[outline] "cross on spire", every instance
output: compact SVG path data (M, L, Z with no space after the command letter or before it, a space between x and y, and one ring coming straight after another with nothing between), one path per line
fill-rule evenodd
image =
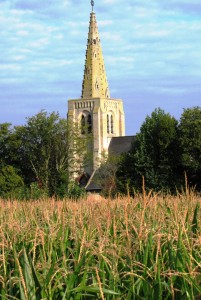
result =
M92 12L94 8L94 2L95 1L91 0Z

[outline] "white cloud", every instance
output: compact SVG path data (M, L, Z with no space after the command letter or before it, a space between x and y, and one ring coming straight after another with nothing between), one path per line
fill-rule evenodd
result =
M28 43L28 47L31 48L40 48L45 46L49 44L49 39L47 38L41 38L43 39L39 39L35 41Z
M114 41L116 42L120 42L121 40L121 35L109 32L101 32L101 39L104 40L108 40L112 42Z
M106 4L116 4L121 0L103 0L103 3Z
M19 31L18 32L17 30L16 35L21 36L28 36L29 35L28 31L22 30Z
M156 94L159 100L170 99L182 99L191 93L195 103L200 100L201 64L201 13L199 0L155 0L151 1L143 0L104 0L95 2L95 7L108 77L111 89L117 97L122 96L125 100L125 105L130 105L126 110L132 111L134 106L139 104L132 100L139 96L142 102L147 100L154 105ZM32 114L32 102L39 111L41 106L48 105L47 109L55 105L55 99L62 102L67 98L80 96L87 39L89 15L91 10L90 1L75 1L70 0L46 1L8 0L0 3L0 49L1 53L0 64L0 102L5 104L1 109L0 123L4 119L7 100L11 103L16 113L22 117L18 107L23 106L23 101L29 104L30 111L24 110L24 117ZM15 96L12 91L17 91Z
M108 26L114 23L113 22L112 20L100 20L99 19L98 24L99 27Z
M71 2L68 0L63 0L63 5L65 8L69 6Z
M21 61L25 59L26 57L22 55L21 56L19 55L14 55L13 57L12 55L12 60L17 61Z

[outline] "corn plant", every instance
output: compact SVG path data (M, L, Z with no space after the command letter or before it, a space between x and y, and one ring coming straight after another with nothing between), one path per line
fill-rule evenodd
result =
M194 194L189 195L183 194L176 197L154 195L144 193L135 197L118 198L114 200L106 199L97 200L93 197L76 202L68 200L58 201L51 199L45 199L24 202L0 200L0 298L8 300L12 299L31 300L51 300L71 299L76 300L99 299L103 300L160 299L201 299L201 251L200 198Z

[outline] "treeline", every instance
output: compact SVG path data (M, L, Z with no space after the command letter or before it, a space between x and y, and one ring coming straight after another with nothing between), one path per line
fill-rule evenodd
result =
M201 107L193 107L195 108L184 109L179 121L172 116L161 109L157 109L149 116L147 116L134 140L131 151L119 157L110 157L106 163L102 165L100 172L100 180L103 184L105 193L115 194L117 193L132 193L142 191L142 184L147 190L162 191L170 193L176 193L187 186L201 192Z
M85 190L73 181L71 171L75 171L79 174L84 166L90 164L91 156L88 145L89 141L80 137L80 130L76 124L71 124L65 119L61 119L57 113L48 114L44 110L34 116L29 118L24 126L13 126L8 123L0 124L0 198L36 199L43 196L68 197L78 197L84 194ZM162 191L174 193L187 185L201 192L201 107L195 107L184 110L179 121L159 108L146 118L134 140L131 151L118 157L111 156L100 166L98 182L103 188L102 192L106 195L124 194L142 191L142 177L147 190Z
M72 174L69 172L76 169L82 162L86 162L86 144L84 139L80 139L79 131L76 124L71 124L64 119L61 119L57 113L49 113L42 111L35 116L28 118L25 126L13 126L8 123L0 124L0 196L4 198L33 199L39 198L43 196L55 196L61 198L65 196L73 196L78 197L84 192L77 184L72 182Z
M191 188L201 189L201 108L196 107L189 109L185 109L178 123L174 117L160 109L156 109L150 116L147 116L140 129L140 133L136 135L135 141L130 152L124 155L119 163L117 174L117 184L120 191L125 192L125 186L131 190L134 187L139 190L142 186L142 176L144 176L146 188L161 192L161 190L174 192L179 189L187 183Z

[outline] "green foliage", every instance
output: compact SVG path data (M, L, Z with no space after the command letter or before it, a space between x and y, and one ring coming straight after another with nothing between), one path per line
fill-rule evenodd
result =
M57 173L57 178L54 178L55 182L54 181L54 186L55 196L61 199L65 197L66 197L68 188L69 180L68 176L68 172L63 171L61 171Z
M201 186L201 180L200 182L201 174L201 107L195 107L193 108L185 109L180 119L179 129L180 137L180 142L182 150L182 164L185 171L186 171L189 183L192 186L197 186L200 190Z
M42 196L43 194L62 198L68 194L67 189L70 181L74 172L80 172L80 168L91 164L92 158L90 154L91 148L91 134L84 138L80 138L80 130L77 125L71 123L65 119L61 119L58 114L53 112L49 114L45 111L41 111L33 117L27 118L27 122L24 126L20 126L12 128L10 123L0 124L0 167L7 165L12 165L19 173L22 177L26 186L18 190L17 196L21 199L28 197L34 199Z
M57 112L49 113L42 111L32 117L28 118L25 125L12 127L9 123L0 124L0 176L1 195L15 195L20 199L36 198L46 195L63 198L69 195L76 198L83 194L78 185L72 186L71 181L75 174L80 174L84 168L92 173L93 149L92 134L80 136L80 129L78 125L60 118ZM136 137L130 152L117 157L109 157L103 161L97 175L97 185L102 186L104 195L113 196L120 192L133 194L137 191L141 191L142 181L144 176L146 188L158 191L174 192L184 186L184 172L187 176L189 186L201 191L201 111L200 107L185 109L181 116L179 124L176 119L159 108L154 111L151 116L147 116ZM9 166L13 167L12 171ZM19 184L16 183L19 179Z
M79 184L74 181L72 182L70 182L68 186L68 190L66 194L64 195L67 197L71 199L73 199L77 200L81 198L84 198L86 195L86 190L83 188L79 186Z
M0 196L3 197L10 198L15 196L20 188L24 186L23 180L17 173L15 169L12 166L8 165L7 166L3 166L0 170Z
M127 183L129 186L130 184L138 189L141 187L142 176L146 177L145 178L147 188L157 190L175 190L175 187L178 182L178 174L180 174L180 147L178 141L178 132L176 119L159 108L154 111L151 115L146 117L145 122L141 125L140 133L136 135L136 140L130 153L124 155L123 159L120 165L119 180L125 173L125 177L129 179ZM122 167L124 163L125 167Z
M103 196L108 197L112 197L116 196L118 192L117 185L116 175L118 167L118 163L120 162L120 157L115 155L110 155L107 157L103 152L102 157L100 163L101 163L99 168L96 172L94 179L94 183L98 186L102 188L101 192Z
M118 164L118 168L116 173L116 177L117 189L120 193L134 195L136 190L137 191L141 190L142 182L142 178L139 172L134 156L134 154L136 150L136 142L134 142L132 146L132 147L131 151L122 155Z
M60 135L62 135L66 128L62 121L59 120L58 114L52 113L49 115L45 112L42 111L35 116L28 119L27 123L24 128L24 131L22 137L23 144L21 149L32 171L35 176L35 178L43 189L49 190L52 184L51 180L55 178L55 175L60 167L60 150L63 150L63 144L60 144L61 139ZM63 155L62 159L65 159L66 152L64 151ZM66 142L64 137L64 143Z
M16 128L12 128L11 124L9 123L2 123L4 124L0 124L0 166L11 165L17 169L19 169L20 159L19 155L18 154L18 150L20 146L21 142L21 139L16 134Z
M48 197L48 192L44 189L39 187L37 182L32 182L30 186L29 192L29 196L28 199L36 200L38 199L42 199Z
M9 137L11 133L11 129L10 128L11 124L7 123L3 123L5 124L0 124L0 167L7 164L7 159L9 155L8 144L9 146Z

